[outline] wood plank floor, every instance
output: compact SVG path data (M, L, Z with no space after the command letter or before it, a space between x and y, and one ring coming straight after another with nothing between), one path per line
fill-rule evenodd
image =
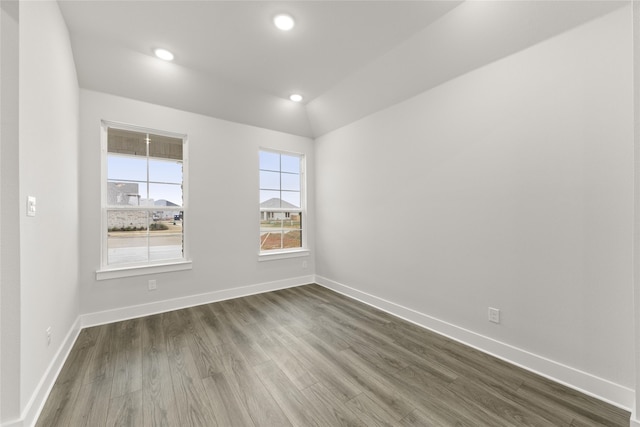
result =
M309 285L155 315L82 330L41 413L37 426L270 426L629 426L630 413L579 393L316 285Z

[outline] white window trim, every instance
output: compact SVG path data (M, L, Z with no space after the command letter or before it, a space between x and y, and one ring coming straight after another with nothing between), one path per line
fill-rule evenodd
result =
M282 250L275 250L267 252L263 252L259 253L258 257L258 261L262 262L275 260L295 258L306 257L310 255L310 250L305 248L294 248L296 249Z
M96 280L104 280L153 274L190 270L192 269L192 261L188 260L180 260L180 261L158 264L148 264L135 266L121 267L110 269L104 269L96 271Z
M116 122L101 120L101 127L101 244L100 248L101 256L101 267L96 272L96 280L103 280L177 271L188 270L192 268L192 261L190 260L188 240L188 220L183 225L183 258L153 262L124 264L113 266L108 266L107 237L107 156L108 152L107 137L109 127L136 132L154 134L183 140L183 168L186 172L183 176L183 205L180 210L184 211L188 217L188 178L189 174L188 159L188 138L186 134L182 134Z
M293 258L309 256L310 250L307 244L308 240L307 189L306 165L307 155L303 153L264 147L259 147L258 154L258 171L260 171L259 154L262 151L280 154L291 155L300 157L300 170L301 188L300 192L301 206L299 209L279 209L276 211L287 212L302 212L303 223L302 232L302 248L297 248L262 251L258 243L258 262ZM273 211L273 209L261 209L258 202L258 226L260 223L260 216L263 211ZM258 191L260 191L260 185L258 181Z

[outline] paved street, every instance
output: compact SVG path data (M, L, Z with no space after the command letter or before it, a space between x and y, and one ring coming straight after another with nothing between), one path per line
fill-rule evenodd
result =
M108 244L109 249L114 248L121 248L145 246L147 245L147 236L143 233L135 234L131 233L120 233L120 235L116 235L115 233L109 233ZM181 245L182 239L182 233L159 233L149 235L149 246Z
M112 264L162 260L167 259L174 259L182 257L182 233L153 233L147 237L144 233L139 233L129 232L127 233L109 233L108 242L108 263Z
M140 247L112 248L108 249L109 264L126 263L148 261L146 260L154 261L168 259L182 258L182 245L165 245L163 246L154 246L147 248L146 246Z

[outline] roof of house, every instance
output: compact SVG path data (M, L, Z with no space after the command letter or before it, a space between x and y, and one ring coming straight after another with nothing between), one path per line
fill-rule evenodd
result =
M271 208L276 209L281 208L288 209L299 208L299 207L292 204L279 198L272 198L270 199L265 201L260 204L261 209L262 208L271 209Z
M165 199L161 199L154 202L155 207L156 206L168 206L173 207L180 206L170 201L164 200Z

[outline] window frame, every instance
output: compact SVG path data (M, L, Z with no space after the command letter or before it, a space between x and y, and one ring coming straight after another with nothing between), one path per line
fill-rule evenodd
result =
M188 221L182 222L183 232L183 254L182 258L115 264L108 265L108 211L114 207L108 207L108 132L110 128L120 130L158 135L182 140L182 194L183 198L180 210L188 219L189 201L189 193L188 178L189 174L188 147L188 136L184 134L105 120L102 120L100 127L101 149L100 153L101 177L100 187L101 191L100 214L101 218L100 225L100 269L96 271L96 279L100 280L186 270L191 269L192 265L189 254ZM125 210L149 211L149 207L142 207L138 208L132 207Z
M307 187L306 164L307 157L305 153L285 150L268 147L259 147L258 152L258 210L257 214L258 220L258 237L260 237L261 229L260 224L263 212L281 212L285 213L300 212L302 217L301 228L301 247L291 248L285 248L266 250L262 250L260 243L260 238L258 238L258 261L264 261L309 256L310 251L308 247L308 236L309 220L307 212ZM300 208L260 208L260 193L261 189L260 180L260 152L267 152L281 155L294 156L299 158L300 166ZM282 173L282 166L279 172Z

